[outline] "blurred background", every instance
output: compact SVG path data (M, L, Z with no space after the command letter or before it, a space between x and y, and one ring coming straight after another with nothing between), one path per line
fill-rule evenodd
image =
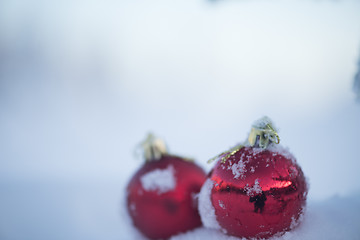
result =
M213 166L205 163L209 158L246 139L253 121L265 115L271 117L279 129L282 145L287 146L296 157L310 183L309 201L320 202L335 196L352 198L360 192L359 157L358 153L360 130L360 74L360 0L212 0L177 0L173 1L157 0L86 1L0 0L0 239L139 239L132 228L123 205L126 183L143 162L133 154L136 146L150 131L165 139L172 153L193 158L208 171Z

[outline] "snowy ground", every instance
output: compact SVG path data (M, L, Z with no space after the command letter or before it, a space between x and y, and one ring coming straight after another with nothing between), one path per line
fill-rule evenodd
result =
M295 231L285 235L280 239L360 239L360 181L359 168L360 104L355 102L355 95L352 89L355 74L358 70L360 39L360 2L355 0L332 1L292 0L263 1L259 0L238 1L162 0L84 1L0 0L0 240L85 239L141 239L139 233L133 228L124 208L124 189L131 176L143 162L132 154L135 147L150 130L165 139L173 153L193 158L209 172L212 165L205 164L207 160L246 138L251 123L264 115L271 117L280 130L281 143L289 148L296 157L310 183L308 209L303 224ZM210 230L201 228L173 239L234 239Z
M2 240L23 239L31 240L44 239L62 240L67 239L104 239L111 240L127 239L132 240L145 239L132 227L124 206L122 184L117 185L113 183L85 183L79 184L67 183L28 183L1 185L0 190L1 199L0 212L0 236ZM294 240L303 239L313 240L326 239L332 240L345 239L359 239L360 229L360 192L344 197L335 196L322 201L309 201L306 216L299 228L277 239L286 240L290 239ZM219 232L202 228L171 238L175 240L198 239L220 239L229 240L237 238L226 236Z

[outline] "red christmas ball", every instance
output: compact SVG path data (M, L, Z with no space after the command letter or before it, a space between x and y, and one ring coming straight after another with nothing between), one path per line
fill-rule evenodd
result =
M208 227L220 229L230 235L247 238L268 238L278 233L282 233L291 229L297 225L301 217L306 203L307 189L307 184L303 173L295 159L286 149L274 144L271 144L265 148L249 146L239 146L231 151L224 154L220 155L221 160L216 163L201 191L200 196L200 212L204 225Z
M201 220L197 208L197 200L195 197L200 191L202 185L206 179L206 174L201 168L192 162L182 158L165 154L161 154L159 158L148 161L137 171L130 181L127 187L127 205L128 211L136 228L137 228L146 236L151 239L166 239L176 234L201 226Z

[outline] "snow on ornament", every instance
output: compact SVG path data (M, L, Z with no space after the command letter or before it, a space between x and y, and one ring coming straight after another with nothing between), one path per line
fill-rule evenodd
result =
M131 179L127 187L127 208L135 227L147 237L151 239L167 239L176 234L190 230L195 228L201 226L201 220L197 208L198 205L196 197L200 191L202 185L206 179L206 174L202 169L190 160L168 154L164 142L150 134L147 139L143 142L142 147L146 161Z
M296 227L300 221L305 207L308 188L303 172L290 152L279 145L280 139L270 119L265 117L254 123L248 141L229 150L208 161L217 160L216 164L209 174L209 176L201 190L199 197L199 209L202 221L205 227L218 229L230 235L245 238L268 238L274 235L280 235Z

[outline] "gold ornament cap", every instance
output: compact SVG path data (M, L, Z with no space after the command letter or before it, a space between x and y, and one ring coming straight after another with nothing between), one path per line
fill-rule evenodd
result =
M145 160L148 161L159 160L162 156L167 154L167 148L165 142L160 138L155 137L152 133L149 133L146 138L141 144L141 146Z
M248 143L242 143L235 146L227 151L223 152L207 161L209 164L215 160L219 160L224 163L231 157L241 150L245 146L249 145L253 147L259 147L265 150L269 145L273 143L278 144L280 143L280 138L275 127L274 126L270 118L265 116L252 124L252 128L248 138Z
M266 149L269 145L273 143L278 144L280 143L280 138L275 127L274 126L270 118L266 116L256 121L252 126L252 128L248 138L248 142L250 146L257 147L264 149Z

